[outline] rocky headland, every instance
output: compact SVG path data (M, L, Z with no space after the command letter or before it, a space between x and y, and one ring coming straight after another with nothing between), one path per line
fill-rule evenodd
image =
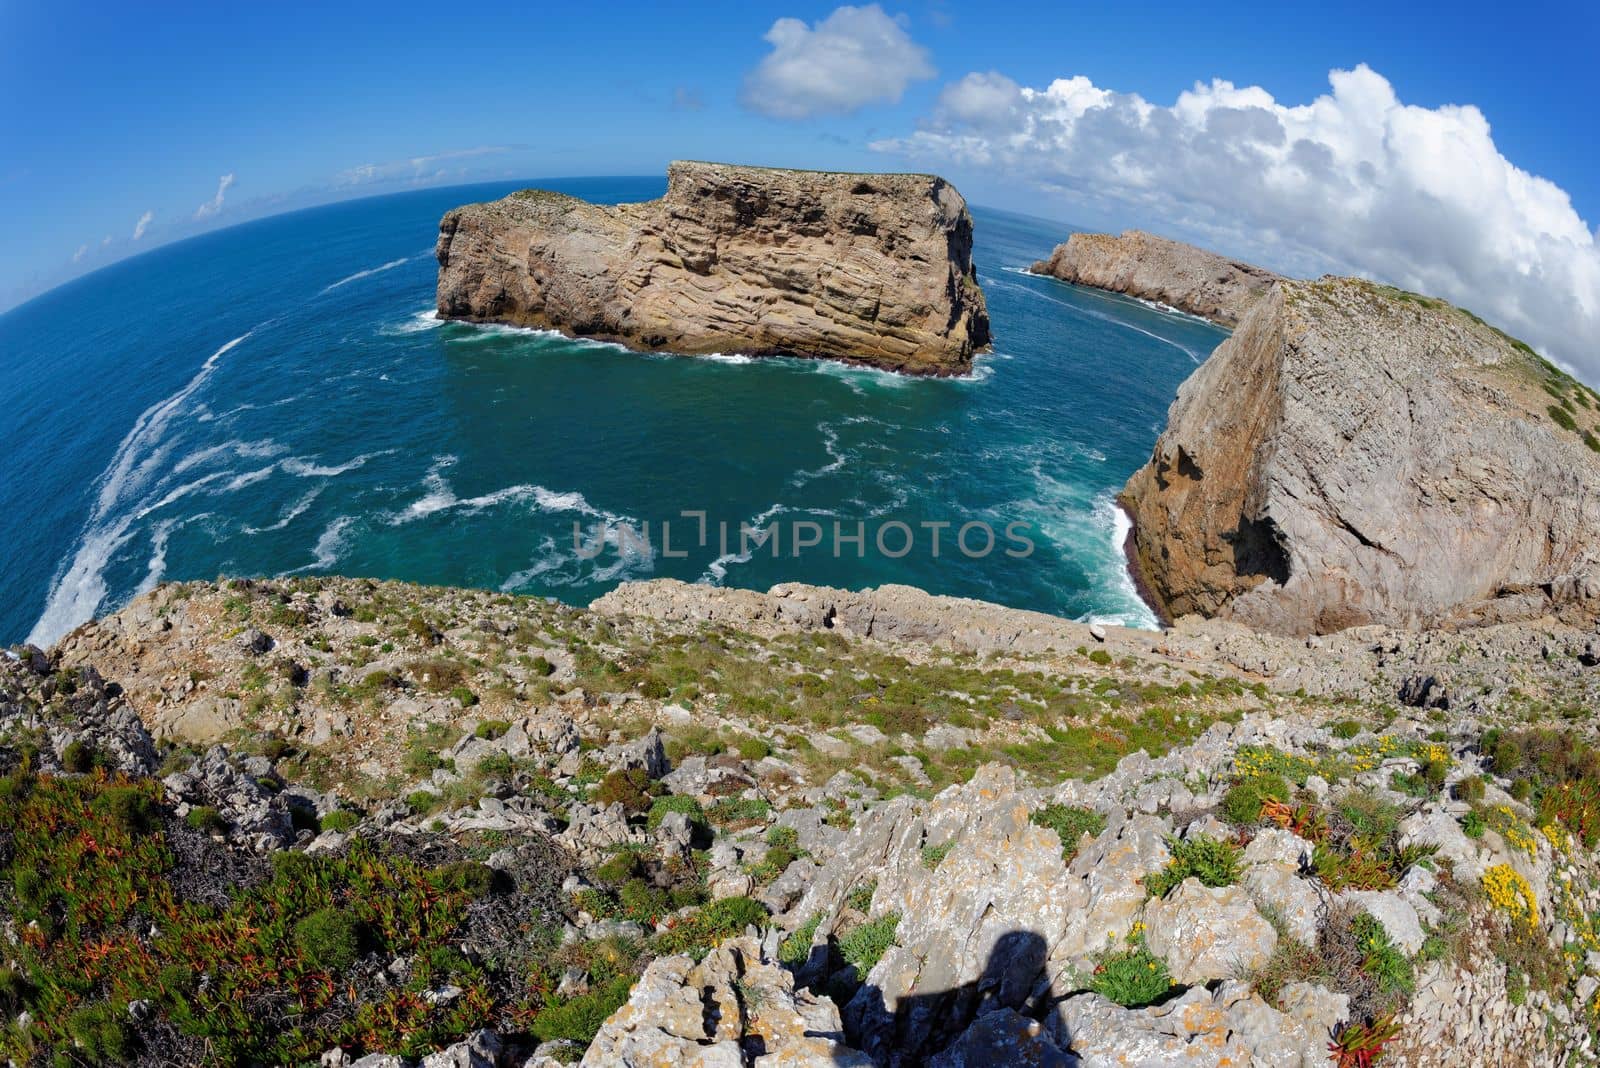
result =
M1229 327L1236 326L1280 277L1269 271L1190 245L1132 229L1120 235L1077 233L1056 248L1049 259L1032 264L1031 273L1048 275L1077 284L1158 302Z
M0 937L0 1053L16 1063L424 1065L429 1068L584 1065L1317 1065L1592 1065L1600 975L1600 755L1586 710L1600 694L1600 633L1555 617L1444 632L1368 626L1306 641L1191 617L1163 634L1105 628L897 587L855 592L786 584L763 594L662 581L623 585L585 610L534 598L350 578L167 584L47 651L19 647L0 657L0 895L13 922Z
M970 372L972 356L991 341L986 307L972 260L973 222L960 193L940 177L914 174L850 174L675 161L669 168L667 193L660 201L603 207L550 191L526 190L491 203L462 206L444 215L437 245L437 306L440 317L554 329L572 335L616 341L633 348L694 355L716 353L830 358L916 375L960 375Z
M1167 614L1221 616L1282 634L1324 633L1370 623L1415 627L1536 617L1555 610L1593 616L1600 590L1600 396L1541 359L1530 348L1447 303L1355 279L1331 278L1278 282L1179 391L1150 463L1133 476L1121 497L1134 519L1134 555L1144 584Z

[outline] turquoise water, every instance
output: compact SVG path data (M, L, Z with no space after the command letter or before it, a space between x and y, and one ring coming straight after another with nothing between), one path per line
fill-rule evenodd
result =
M509 184L421 192L336 205L255 222L158 250L77 281L0 317L0 365L6 369L7 403L0 421L0 641L47 641L161 580L276 573L341 573L516 590L583 604L624 579L665 576L763 589L782 580L859 587L894 581L1065 615L1150 625L1122 567L1112 495L1147 456L1176 387L1224 335L1194 318L1019 272L1070 232L1061 225L977 207L977 259L997 342L971 380L915 380L823 362L646 356L529 331L439 323L431 317L436 221L451 205L503 195ZM591 179L540 183L594 200L612 202L659 196L659 179ZM963 556L952 539L966 523L988 523L998 541L987 555ZM776 559L769 542L741 553L739 524L778 525ZM833 543L833 523L849 536L861 522L865 544ZM1003 530L1011 523L1034 547L1026 557ZM793 534L822 538L795 554ZM983 549L982 527L971 528L967 548ZM937 558L927 523L943 523Z

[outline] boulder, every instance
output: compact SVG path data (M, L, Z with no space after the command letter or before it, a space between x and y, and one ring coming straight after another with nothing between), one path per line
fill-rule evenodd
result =
M1164 960L1176 984L1191 985L1240 974L1267 963L1277 945L1277 931L1258 911L1245 890L1237 885L1211 889L1190 876L1164 898L1151 902L1144 912L1149 950Z

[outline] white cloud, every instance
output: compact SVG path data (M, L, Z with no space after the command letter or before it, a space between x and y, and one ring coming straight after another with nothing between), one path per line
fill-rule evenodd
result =
M141 239L153 218L153 211L147 210L141 216L137 222L132 236L132 240L137 241Z
M861 7L841 6L813 26L794 18L779 18L764 37L773 49L747 77L740 97L746 107L780 119L802 119L825 114L850 114L873 102L898 102L911 82L934 76L927 52L907 35L902 19L891 18L876 4Z
M336 176L335 184L339 186L359 185L398 181L407 181L419 184L451 176L446 169L437 166L441 163L510 152L513 146L480 146L471 148L378 163L370 163L348 169Z
M83 244L77 249L72 258L72 262L75 263L82 261L89 251L89 245Z
M196 210L194 218L201 219L215 215L220 212L224 201L224 195L234 182L235 176L232 172L220 177L216 194L213 199L204 203Z
M986 168L1032 183L1101 214L1171 231L1297 274L1357 273L1451 299L1600 381L1600 354L1591 345L1600 332L1600 243L1559 186L1514 166L1495 146L1486 117L1473 105L1426 108L1401 103L1387 79L1365 66L1330 73L1331 91L1300 107L1280 104L1266 90L1217 80L1185 92L1169 107L1098 87L1082 77L1056 80L1043 90L1021 86L1000 74L972 74L945 87L935 112L907 137L873 143L880 151Z

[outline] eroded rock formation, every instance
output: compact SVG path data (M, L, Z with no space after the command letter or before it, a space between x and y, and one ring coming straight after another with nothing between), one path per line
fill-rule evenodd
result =
M669 167L667 195L647 203L601 206L552 192L525 190L495 202L462 206L443 216L438 243L438 311L442 317L556 329L568 334L616 341L633 348L691 354L734 353L832 358L923 376L967 374L974 353L989 344L989 321L972 260L973 221L959 192L933 175L825 173L677 161Z
M1525 617L1600 595L1600 441L1595 436L1597 395L1544 362L1525 346L1446 303L1352 279L1326 278L1316 282L1281 281L1180 389L1151 461L1131 478L1122 496L1135 521L1134 548L1142 579L1166 612L1226 617L1279 633L1326 632L1370 622L1406 626Z
M1192 246L1132 229L1119 235L1079 233L1057 247L1049 259L1033 264L1031 272L1050 275L1066 281L1160 302L1229 327L1236 325L1279 277L1272 272Z

